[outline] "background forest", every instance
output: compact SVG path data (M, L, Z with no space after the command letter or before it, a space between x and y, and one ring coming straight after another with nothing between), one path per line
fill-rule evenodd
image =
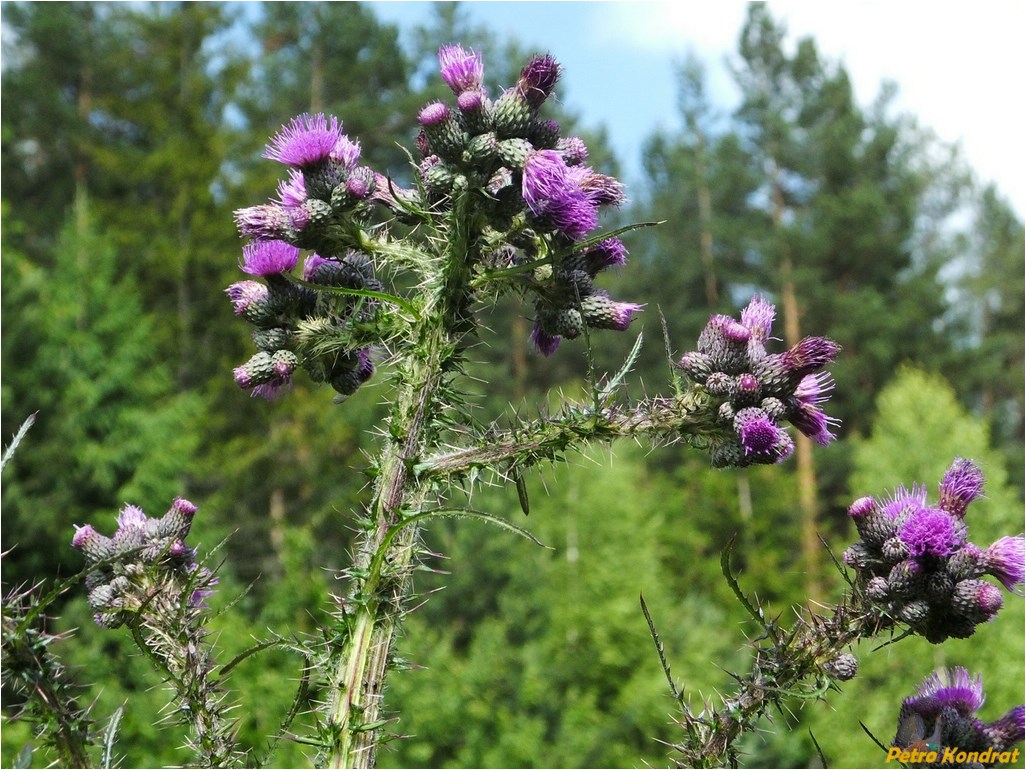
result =
M830 412L842 419L838 442L780 466L718 471L689 448L617 446L548 471L529 474L530 528L551 551L470 522L432 523L427 535L433 558L416 585L429 599L409 620L400 647L413 669L393 677L386 704L399 715L382 766L577 767L665 765L673 705L637 599L644 592L675 675L695 698L712 695L746 666L744 613L720 575L718 553L734 534L741 585L786 618L796 603L835 598L842 581L817 535L839 553L856 537L845 510L853 498L921 480L932 488L956 455L974 458L987 474L987 499L973 508L971 526L978 542L1021 531L1023 515L1024 223L993 186L981 186L953 149L895 108L887 87L871 105L857 104L845 67L822 57L812 39L792 40L766 5L751 5L731 63L743 103L729 116L712 107L700 63L685 56L677 64L682 132L654 131L645 144L642 185L632 187L622 221L666 221L627 236L631 262L614 278L617 296L648 305L629 334L594 336L596 369L617 369L642 327L647 341L629 387L639 395L668 389L660 311L676 351L689 349L711 312L734 313L759 291L780 307L783 336L824 335L843 345ZM364 457L382 415L382 378L341 406L302 379L278 402L249 399L232 381L231 369L250 354L247 328L234 319L223 288L237 278L240 244L231 211L261 201L277 173L258 158L269 135L298 112L338 114L370 163L404 181L416 110L445 89L432 73L438 46L455 40L484 51L491 83L513 83L526 52L515 38L469 24L459 5L437 4L431 21L407 37L359 3L82 3L4 3L2 106L2 433L7 439L33 411L38 420L4 475L2 497L3 587L75 573L83 564L69 544L75 523L107 527L126 500L155 511L179 493L201 505L193 537L210 546L229 536L215 609L252 586L230 614L213 621L226 660L269 627L283 634L312 631L350 545L349 514L367 499ZM797 702L745 745L751 765L791 767L817 762L814 735L832 767L874 766L882 759L859 720L885 742L893 735L899 702L936 666L964 665L983 674L993 718L1023 699L1023 604L1013 598L1004 612L975 637L934 647L917 636L876 651L863 644L860 675L822 704ZM175 728L155 726L165 696L126 636L98 629L80 595L64 605L57 629L79 629L59 650L100 720L130 698L121 741L125 767L182 763ZM582 344L566 345L548 360L531 351L523 309L513 303L496 307L473 364L482 419L542 410L555 392L576 393L588 365ZM236 714L248 743L264 742L293 698L298 660L270 651L239 666L233 680L247 706ZM562 113L552 116L587 139L594 167L614 175L620 167L600 127ZM31 735L5 691L1 763L8 767ZM474 501L475 507L523 521L515 494L498 487ZM304 746L282 742L272 764L304 765Z

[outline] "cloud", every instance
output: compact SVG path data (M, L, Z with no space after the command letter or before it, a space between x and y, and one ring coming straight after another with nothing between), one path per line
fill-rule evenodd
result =
M873 0L830 2L802 0L775 0L768 5L772 15L785 24L791 44L801 37L812 36L824 58L845 63L860 103L867 105L877 96L884 81L893 81L899 86L898 108L913 114L944 141L960 143L969 162L984 180L996 180L1021 214L1026 210L1026 143L1021 142L1021 73L1026 70L1026 56L1022 30L1026 29L1026 4L1018 0L990 0L980 3L898 3ZM727 100L735 99L723 61L734 54L748 3L735 1L699 2L646 0L638 2L587 3L577 6L587 10L586 30L595 46L622 51L678 57L690 49L706 62L713 94Z

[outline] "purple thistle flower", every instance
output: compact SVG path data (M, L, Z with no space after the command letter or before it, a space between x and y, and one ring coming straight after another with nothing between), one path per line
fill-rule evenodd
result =
M302 271L302 279L305 281L311 281L314 274L321 265L328 264L338 264L324 258L314 252L305 259Z
M854 501L848 508L848 515L854 519L858 519L876 512L880 509L873 497L865 496Z
M535 324L530 334L530 339L542 355L549 356L553 354L559 346L561 341L561 337L557 335L551 335L544 331L539 324Z
M117 517L117 522L119 526L118 532L131 530L144 531L150 520L138 506L127 504L121 510Z
M962 717L972 717L984 703L985 699L981 674L972 679L966 668L957 667L943 672L935 672L929 676L917 687L916 696L905 699L904 705L919 714L929 723L936 719L944 708L954 708Z
M788 351L783 354L786 367L792 371L803 375L811 373L832 362L840 351L840 346L831 340L818 337L806 337L800 341Z
M480 90L468 90L459 94L456 101L458 109L463 113L476 113L484 109L487 97L484 92Z
M375 370L375 366L372 359L370 348L364 348L359 350L357 354L358 362L355 370L357 377L361 383L367 381L373 374Z
M981 496L984 484L984 480L982 472L977 465L970 460L960 458L956 458L951 467L946 473L940 484L940 507L959 518L963 517L968 506L972 501Z
M354 141L345 135L341 135L329 154L329 159L340 166L346 171L351 172L356 168L361 154L361 147L358 141Z
M775 306L768 302L760 295L755 295L750 301L747 307L741 311L741 324L750 330L752 341L762 343L769 339L770 332L775 318Z
M833 387L833 381L827 372L818 372L804 377L794 392L795 406L788 418L794 426L815 442L825 446L837 437L828 429L839 422L836 418L828 417L817 405L829 399L829 392ZM753 337L757 332L753 331Z
M298 168L310 168L327 160L343 135L341 123L332 115L329 120L324 114L310 115L305 113L294 118L274 136L262 156Z
M612 177L594 172L590 167L575 165L568 165L567 170L567 175L580 190L584 192L595 206L607 205L620 206L626 201L624 187L619 181Z
M982 563L986 572L998 579L1007 590L1012 591L1018 586L1022 585L1026 576L1026 550L1024 550L1024 539L1022 535L1002 537L983 552Z
M251 397L259 397L269 401L275 400L290 388L291 384L291 380L285 381L271 381L254 386L251 391Z
M740 442L746 454L766 455L772 453L786 435L764 411L758 408L749 407L739 411L734 419L734 428Z
M441 76L454 93L458 95L464 92L482 88L483 79L483 63L481 55L475 51L466 51L459 43L440 47L438 54Z
M613 302L609 312L612 317L610 323L612 329L619 331L625 331L629 326L635 313L639 312L644 308L640 304L624 302Z
M987 581L976 579L968 579L960 582L955 586L951 599L952 609L958 614L975 624L989 621L993 619L1003 606L1003 596L1000 588Z
M236 315L241 315L254 303L268 301L269 291L266 285L255 281L246 280L232 284L225 290L231 302Z
M255 241L243 247L243 260L240 267L243 271L251 275L262 276L285 273L291 270L297 264L299 253L298 248L282 241L276 240L268 241Z
M348 178L345 184L346 191L357 200L362 200L366 198L373 192L375 181L374 172L368 168L364 167Z
M92 526L88 524L80 527L75 524L76 530L72 540L72 546L79 550L83 550L90 539L99 534Z
M906 513L911 513L926 506L927 492L925 485L913 485L911 491L900 484L888 497L880 501L881 511L890 518L895 519Z
M277 188L280 204L288 208L300 206L307 200L308 196L305 185L304 175L296 169L290 169L289 174L289 179L280 181Z
M621 267L626 263L628 252L622 241L617 238L608 238L598 243L586 250L585 254L594 273L609 267Z
M561 69L559 64L551 55L535 55L522 70L516 87L517 91L531 107L537 109L553 91L560 75Z
M189 606L199 609L204 609L208 606L206 602L207 598L215 593L213 586L221 582L209 570L196 564L191 564L189 570L190 572L195 574L200 587L195 589L189 597Z
M580 187L578 174L571 174L560 153L552 150L531 152L526 161L523 174L523 197L531 213L537 217L547 219L559 231L568 237L577 240L598 225L597 206L588 194Z
M914 558L929 555L943 557L951 555L965 542L965 528L958 526L958 522L943 510L924 507L915 511L899 531L899 537L909 548L910 555Z

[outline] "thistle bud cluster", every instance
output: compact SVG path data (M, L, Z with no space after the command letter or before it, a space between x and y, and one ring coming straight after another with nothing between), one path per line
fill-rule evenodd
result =
M508 268L540 260L546 263L524 276L520 287L534 295L535 321L531 339L545 356L554 352L562 338L574 339L587 328L625 330L642 306L613 300L606 291L593 286L596 275L607 267L623 265L628 254L622 242L613 237L587 246L580 242L597 227L600 209L626 201L621 183L584 165L588 152L580 137L563 137L558 122L542 118L538 112L559 81L560 66L550 55L535 55L522 70L517 83L492 101L483 84L483 66L480 55L453 44L439 51L440 73L457 98L453 108L439 101L425 106L418 115L421 131L416 144L422 156L418 168L420 182L430 202L443 208L461 191L470 192L477 212L486 224L482 237L489 246L489 267Z
M838 422L824 413L819 405L827 400L833 381L821 369L835 358L841 347L826 338L806 337L784 353L768 353L765 348L775 315L775 307L757 295L742 312L740 321L725 315L713 315L699 337L696 351L685 353L678 364L687 378L708 396L707 405L710 427L706 433L713 463L717 467L780 463L794 451L794 440L779 424L786 420L819 444L828 444L834 437L829 428Z
M1026 570L1023 536L1003 537L984 550L967 540L968 528L964 520L968 504L981 495L984 481L981 470L971 461L957 458L940 483L940 502L935 506L928 504L924 486L900 487L890 496L880 500L869 497L858 498L848 509L861 538L846 550L843 560L855 570L869 600L886 609L890 615L933 643L972 636L978 624L992 620L1004 603L1001 589L983 578L986 574L996 578L1009 591L1022 584Z
M360 229L368 223L374 210L379 177L371 168L359 164L361 147L342 132L342 124L333 116L302 114L283 126L266 147L263 157L289 166L289 178L278 184L278 198L266 204L240 209L234 214L240 235L262 241L282 241L298 247L333 254L343 245L358 245Z
M370 346L352 341L354 323L371 320L377 305L370 299L343 294L339 289L381 291L383 285L375 278L372 260L358 249L363 230L368 226L376 202L396 200L387 190L378 196L380 175L359 163L360 146L343 133L338 118L304 114L292 120L273 137L263 156L290 166L289 179L279 184L277 201L235 212L240 233L253 239L243 250L242 271L267 281L247 280L230 285L226 291L237 315L243 316L257 328L252 337L258 352L233 372L237 385L267 399L274 398L290 385L296 368L303 367L315 382L328 382L341 396L351 395L374 373ZM316 328L335 342L328 351L304 350L299 337L303 327ZM290 279L302 249L317 250L305 259L301 280L330 289L321 293Z
M217 581L211 573L196 562L196 551L185 544L197 507L187 500L176 498L167 512L158 519L150 519L135 505L126 505L117 516L118 528L112 537L103 536L90 525L78 526L71 545L82 552L91 571L86 578L88 600L97 624L106 628L116 628L130 621L159 595L167 598L173 603L187 594L189 607L202 607Z
M957 668L931 674L917 687L916 694L903 700L893 746L904 749L918 748L908 766L988 767L1013 761L1008 756L1000 757L1000 753L1007 752L1026 736L1023 705L1010 709L1004 716L988 724L975 716L985 700L981 676L972 677L965 668Z
M318 291L287 279L299 259L299 249L281 241L256 241L244 247L242 268L245 272L264 277L267 283L249 280L233 284L226 290L236 312L255 325L253 340L258 352L233 372L239 386L265 398L273 398L290 385L295 371L301 366L315 382L328 382L342 397L353 394L374 372L370 346L354 342L353 336L359 324L372 325L379 306L374 299L331 291L340 289L381 291L382 285L374 276L373 264L367 256L356 250L347 250L337 258L328 259L315 253L306 258L301 273L303 282L326 288ZM304 349L301 330L314 327L343 343L324 351Z

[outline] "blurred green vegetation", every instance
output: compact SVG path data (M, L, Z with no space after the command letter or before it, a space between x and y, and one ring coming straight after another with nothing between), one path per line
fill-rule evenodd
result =
M126 500L157 514L179 493L200 505L193 535L206 547L228 538L215 609L246 595L211 625L222 662L268 634L314 634L348 558L352 517L367 498L366 462L389 395L387 370L341 407L303 380L277 403L249 400L232 382L231 369L250 355L245 325L234 320L222 289L238 277L239 243L230 212L271 196L278 169L257 157L268 136L297 111L338 113L373 165L403 180L417 107L444 94L433 74L436 47L453 39L485 51L489 79L508 85L529 53L513 38L470 25L457 4L437 3L433 20L404 37L361 4L5 3L2 117L3 278L2 433L10 437L29 412L40 416L3 478L3 588L70 574L82 565L69 545L74 523L109 530ZM895 113L887 90L869 107L856 103L844 66L820 57L813 40L792 41L761 4L746 20L736 62L745 102L735 116L716 115L695 61L680 61L682 132L654 131L645 149L646 178L616 222L667 220L628 236L629 266L601 280L618 299L648 303L629 333L592 335L596 370L616 370L642 328L646 339L628 394L667 392L670 380L658 314L664 314L674 356L689 348L711 312L734 313L757 291L779 304L777 336L784 337L784 294L796 292L799 333L830 336L844 344L828 412L843 418L837 443L814 454L819 530L838 555L855 534L843 512L852 498L918 482L932 490L955 455L975 458L987 472L987 498L970 508L971 536L981 544L1023 529L1023 223L995 189L978 185L957 157L908 116ZM746 671L745 635L755 633L719 572L719 551L736 535L733 561L743 588L785 619L808 598L795 465L714 472L703 455L682 445L639 447L623 444L527 475L532 515L524 520L513 488L491 487L476 491L471 504L529 527L550 550L474 521L435 522L424 537L432 556L416 586L426 603L409 617L399 649L413 670L394 672L386 699L396 740L380 753L381 766L576 767L666 765L674 707L637 599L648 601L675 675L695 702L730 689L729 671ZM912 638L884 647L860 645L861 674L823 704L798 702L744 744L750 766L805 766L817 762L810 730L834 767L875 766L883 761L858 721L886 743L893 735L899 703L935 666L964 665L985 675L988 720L1023 700L1023 601L1009 595L1005 611L974 637L934 647ZM78 630L56 648L101 722L127 701L120 746L124 767L166 766L188 761L162 685L122 633L96 628L81 596L62 604L52 630ZM479 421L509 421L583 392L587 363L580 340L546 360L529 351L530 308L505 297L481 311L482 330L469 367ZM296 692L302 660L273 649L245 661L232 675L242 742L259 758ZM616 174L618 163L597 127L556 106L551 115L587 141L594 166ZM6 691L0 762L11 766L31 735ZM305 747L285 738L269 755L269 766L308 765ZM838 597L843 582L823 558L819 602Z

